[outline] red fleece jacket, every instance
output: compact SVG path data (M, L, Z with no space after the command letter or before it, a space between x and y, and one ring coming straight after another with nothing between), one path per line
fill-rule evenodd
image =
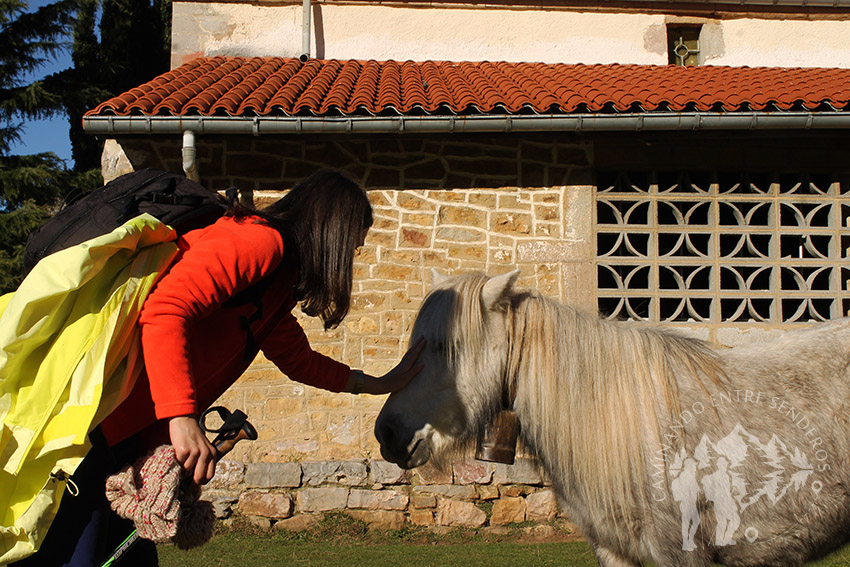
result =
M210 226L188 233L178 240L180 251L176 260L155 286L143 305L140 321L145 370L127 399L101 423L101 428L110 444L116 443L163 419L186 415L197 415L212 404L247 369L251 361L246 357L247 331L243 326L247 319L254 318L250 326L256 346L290 378L303 383L333 391L343 391L351 368L312 350L305 334L291 311L296 305L292 290L298 266L284 254L284 244L279 232L256 218L236 219L225 217ZM266 277L274 278L262 297L260 313L254 300L227 302L235 295Z

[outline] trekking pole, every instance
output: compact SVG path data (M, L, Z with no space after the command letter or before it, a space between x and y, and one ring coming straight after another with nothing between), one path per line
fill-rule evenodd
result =
M204 432L218 433L212 442L212 444L216 450L216 462L232 450L236 444L243 439L256 440L258 436L256 429L247 420L246 414L239 409L231 413L227 408L216 406L210 408L203 413L199 421L199 425ZM100 567L111 567L125 555L140 538L135 528L122 543L115 549L110 557ZM223 421L222 426L216 429L206 427L206 418L211 413L217 413Z

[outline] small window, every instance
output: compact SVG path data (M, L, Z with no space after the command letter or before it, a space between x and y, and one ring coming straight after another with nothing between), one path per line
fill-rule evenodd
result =
M699 41L701 26L668 26L667 30L668 50L668 63L679 66L695 66L699 64L700 45Z

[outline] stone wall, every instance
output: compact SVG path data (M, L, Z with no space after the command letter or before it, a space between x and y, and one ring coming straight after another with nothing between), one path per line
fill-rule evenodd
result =
M525 523L550 523L560 518L552 488L534 461L521 459L511 466L467 460L457 462L443 471L427 466L408 472L382 460L344 460L313 462L245 463L230 460L219 462L216 477L205 490L205 498L212 500L218 518L245 517L262 527L292 530L308 529L325 513L343 511L375 528L398 529L407 524L426 527L500 528Z
M416 312L430 285L432 268L448 274L476 270L496 274L520 267L522 284L561 300L593 308L592 186L587 182L592 147L586 142L561 135L520 139L504 136L431 138L415 137L340 140L198 137L199 168L203 184L217 191L232 186L251 191L260 205L321 166L340 167L363 181L374 208L374 225L357 259L352 310L340 328L324 332L319 322L297 313L315 349L377 376L392 368L403 355ZM391 527L406 522L425 525L496 525L555 517L552 492L532 463L524 459L514 468L469 461L455 464L446 472L418 470L408 474L381 460L372 428L384 398L363 395L333 394L290 381L262 355L218 403L245 411L261 435L257 441L240 443L221 468L209 492L223 516L233 512L292 526L323 511L347 509L356 516ZM104 160L109 175L150 166L180 171L180 141L145 138L121 141L123 152L106 153Z

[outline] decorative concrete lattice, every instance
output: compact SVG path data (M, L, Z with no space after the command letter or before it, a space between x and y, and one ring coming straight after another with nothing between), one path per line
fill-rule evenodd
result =
M792 323L827 320L850 313L850 261L850 184L832 175L799 174L647 173L599 172L595 205L597 294L599 311L610 318L663 322L730 323Z

